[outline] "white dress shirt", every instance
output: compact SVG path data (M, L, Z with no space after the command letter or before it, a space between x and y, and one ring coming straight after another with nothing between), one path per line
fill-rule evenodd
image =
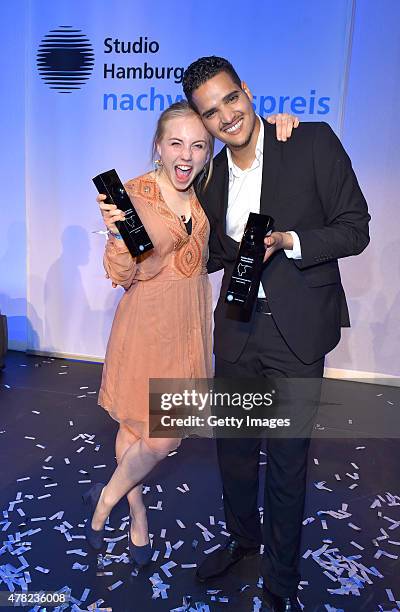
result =
M259 116L260 129L256 145L255 158L251 166L244 171L234 164L229 148L226 149L228 162L229 176L228 205L226 219L226 231L229 236L237 242L241 241L248 218L250 212L260 213L260 204L263 162L264 130L264 125ZM288 250L284 250L287 257L294 259L301 259L301 249L299 237L296 232L290 231L293 241L293 249ZM258 298L266 298L261 282L258 294Z

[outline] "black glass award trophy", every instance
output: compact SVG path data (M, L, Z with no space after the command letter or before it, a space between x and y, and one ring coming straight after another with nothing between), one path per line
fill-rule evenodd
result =
M153 245L122 183L115 169L113 169L100 174L92 179L99 193L107 195L106 204L114 204L125 213L125 221L116 221L116 225L126 245L133 257L140 255L153 248Z
M225 298L226 303L238 306L242 310L250 314L257 298L263 267L263 261L265 253L264 238L272 232L274 220L270 216L256 213L250 213L240 245L238 254Z

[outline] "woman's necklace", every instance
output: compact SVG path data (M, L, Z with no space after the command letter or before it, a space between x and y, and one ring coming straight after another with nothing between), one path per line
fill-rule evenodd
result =
M191 194L192 187L190 187L187 197L183 200L177 200L174 198L168 198L168 195L172 195L169 189L164 185L165 192L167 197L162 193L163 181L160 181L160 177L156 175L156 181L161 192L161 194L168 207L173 212L180 218L183 223L187 223L190 218L190 214ZM187 209L189 203L189 214L185 213L182 213L182 208Z

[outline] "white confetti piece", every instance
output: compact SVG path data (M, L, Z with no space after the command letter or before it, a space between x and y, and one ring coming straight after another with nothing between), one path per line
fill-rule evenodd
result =
M73 567L72 565L72 570L79 570L83 572L85 572L89 569L89 565L84 565L77 562L74 562Z
M208 549L204 551L204 554L210 554L221 547L221 546L222 545L218 544L214 546L213 547Z
M364 547L354 541L351 541L350 544L354 546L358 549L360 550L364 550Z
M160 510L161 512L162 508L162 501L160 500L158 501L156 506L149 506L148 508L152 510Z
M169 561L169 562L160 566L160 569L164 572L167 577L172 577L172 572L171 574L170 569L174 568L177 564L173 561Z
M81 549L69 549L71 550L66 550L66 554L68 555L72 554L76 554L80 556L87 556L88 553L84 551Z
M109 590L112 591L119 587L123 584L123 582L122 580L118 580L118 581L109 586L108 587Z
M87 598L90 592L90 590L89 588L85 588L81 596L80 601L82 602L86 601Z
M325 486L326 485L326 481L318 481L320 482L315 482L314 485L317 489L321 490L325 490L331 492L333 490Z

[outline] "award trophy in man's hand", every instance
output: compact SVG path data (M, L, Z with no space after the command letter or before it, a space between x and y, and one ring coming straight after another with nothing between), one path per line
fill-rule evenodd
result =
M238 254L225 298L225 302L238 306L244 311L249 314L251 313L257 296L263 267L263 261L265 253L264 238L273 231L274 220L270 216L261 214L250 213L240 245Z

